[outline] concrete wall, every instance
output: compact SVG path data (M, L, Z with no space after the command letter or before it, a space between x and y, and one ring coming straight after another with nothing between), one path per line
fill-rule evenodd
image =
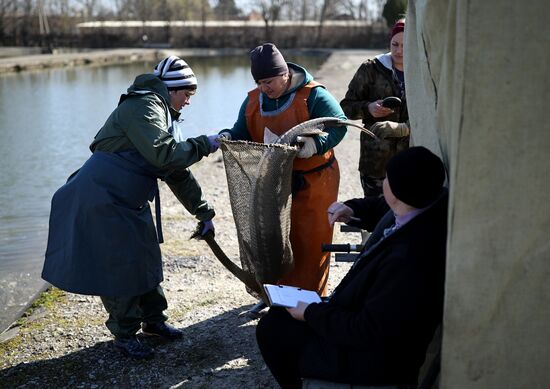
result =
M241 22L172 22L91 22L78 25L79 40L84 46L93 47L141 46L156 47L179 47L250 48L267 41L271 41L284 48L320 47L325 48L374 48L387 46L387 30L382 26L374 26L361 22L347 21L343 22L327 21L321 26L315 22L281 22L267 26L262 22L246 22Z

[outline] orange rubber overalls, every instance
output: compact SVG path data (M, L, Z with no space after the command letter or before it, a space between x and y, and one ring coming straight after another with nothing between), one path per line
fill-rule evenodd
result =
M337 199L340 175L338 164L334 157L334 152L332 149L321 155L315 155L307 159L295 158L293 166L293 172L301 171L306 173L303 176L305 181L303 188L295 193L292 200L291 217L291 228L290 241L292 246L295 268L279 280L279 284L289 285L317 291L321 296L326 295L330 260L330 253L322 253L321 248L322 243L332 243L333 228L328 224L327 209ZM264 127L268 128L275 134L280 136L294 126L310 119L307 104L307 100L312 88L322 86L313 81L296 91L294 98L290 98L291 103L276 114L272 111L263 116L260 107L260 92L258 88L248 93L249 100L246 109L246 119L247 127L253 141L264 143Z

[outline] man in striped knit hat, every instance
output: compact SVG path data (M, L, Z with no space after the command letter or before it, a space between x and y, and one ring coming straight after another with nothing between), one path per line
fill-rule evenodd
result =
M74 293L99 296L109 316L106 325L115 338L114 347L124 354L139 359L150 359L154 352L136 338L139 328L145 334L172 340L182 338L182 331L166 324L167 317L163 312L168 306L160 284L163 279L160 245L162 238L157 179L163 180L186 209L199 220L202 234L214 229L212 222L214 210L203 197L201 187L189 170L189 166L216 150L215 136L200 136L183 141L173 138L172 123L197 89L197 79L186 62L175 56L169 56L156 65L153 73L139 75L121 98L117 106L95 137L90 147L93 154L85 163L53 196L50 218L48 243L42 277L56 287ZM148 203L156 197L156 227Z

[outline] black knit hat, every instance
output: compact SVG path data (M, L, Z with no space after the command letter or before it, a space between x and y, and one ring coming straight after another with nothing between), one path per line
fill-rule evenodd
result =
M445 178L445 170L441 159L425 147L420 146L416 146L397 153L390 159L386 167L387 177L390 188L396 198L409 205L416 208L422 208L426 207L436 200L441 191Z
M277 48L273 43L266 43L256 47L250 52L251 70L252 75L255 81L281 75L288 73L288 67L284 58Z

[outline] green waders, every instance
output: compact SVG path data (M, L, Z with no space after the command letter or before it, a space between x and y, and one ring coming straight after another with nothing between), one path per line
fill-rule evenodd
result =
M100 296L103 304L106 310L109 314L109 318L105 323L110 332L116 337L125 337L134 336L140 328L142 322L151 323L161 323L166 321L168 317L162 313L167 307L167 301L160 285L146 293L138 296L124 297L114 297Z

